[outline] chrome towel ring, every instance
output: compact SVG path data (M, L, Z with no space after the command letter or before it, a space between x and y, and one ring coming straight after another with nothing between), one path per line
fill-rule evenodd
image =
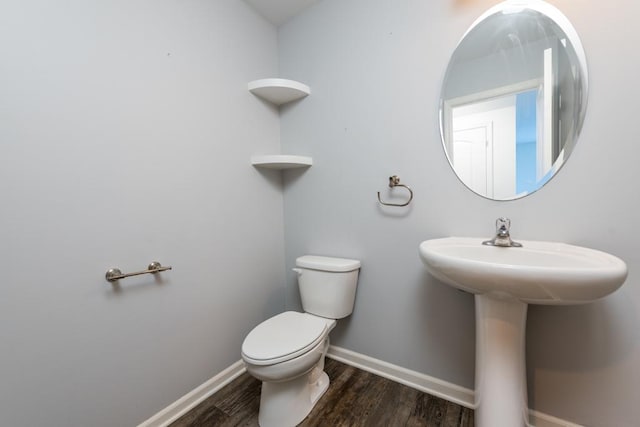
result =
M409 192L409 198L407 202L402 204L398 203L388 203L383 201L380 196L380 192L377 192L378 199L379 203L385 206L403 207L409 205L413 198L413 191L406 185L400 183L400 178L396 175L392 175L394 176L389 177L389 187L391 188L398 187L402 187L406 188Z

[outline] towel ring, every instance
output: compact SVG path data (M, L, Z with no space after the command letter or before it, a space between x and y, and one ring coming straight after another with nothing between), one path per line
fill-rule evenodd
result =
M403 207L409 205L413 198L413 191L406 185L400 183L400 178L396 175L392 175L394 176L389 177L389 188L399 187L403 187L407 189L410 193L408 201L405 203L400 204L398 203L388 203L383 201L380 196L380 192L377 192L378 199L379 203L385 206Z

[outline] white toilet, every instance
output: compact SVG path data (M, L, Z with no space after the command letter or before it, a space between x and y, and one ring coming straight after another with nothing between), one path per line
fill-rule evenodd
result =
M298 273L298 281L304 313L288 311L266 320L254 328L247 336L242 345L242 358L250 374L263 382L259 413L259 426L264 427L292 427L303 421L329 386L329 379L324 370L324 360L329 344L329 333L336 324L336 320L350 315L353 311L360 261L347 259L308 255L297 258L294 271Z

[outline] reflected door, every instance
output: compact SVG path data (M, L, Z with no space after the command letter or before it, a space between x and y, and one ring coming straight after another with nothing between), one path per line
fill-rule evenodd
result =
M491 197L493 194L493 170L492 166L493 150L491 123L487 123L467 128L462 128L454 129L453 134L453 161L460 178L475 192Z
M452 109L453 162L454 168L463 182L467 183L465 177L469 177L470 188L480 194L490 198L509 199L515 194L516 172L515 164L516 154L516 95L509 95L459 106Z

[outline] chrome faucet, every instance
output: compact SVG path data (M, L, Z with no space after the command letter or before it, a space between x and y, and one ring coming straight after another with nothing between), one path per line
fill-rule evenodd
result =
M505 247L522 247L522 244L512 241L510 234L510 228L511 222L509 218L501 217L496 220L496 234L493 239L481 242L483 245Z

